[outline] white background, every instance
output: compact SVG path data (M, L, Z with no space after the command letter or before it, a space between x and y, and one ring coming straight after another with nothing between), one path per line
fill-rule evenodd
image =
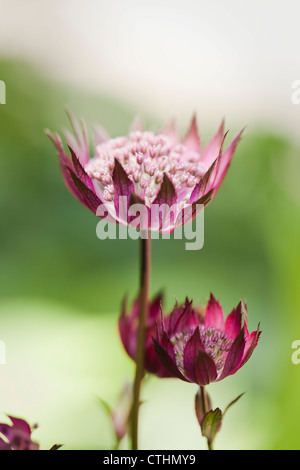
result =
M0 54L24 58L36 64L45 72L60 80L73 83L77 86L103 92L129 103L141 112L149 112L160 119L166 119L175 114L183 123L195 110L198 114L201 125L216 127L224 115L230 127L257 126L284 133L290 133L297 139L300 119L300 107L292 103L292 82L300 78L299 61L299 2L295 0L280 1L262 0L241 1L237 0L146 0L0 0Z

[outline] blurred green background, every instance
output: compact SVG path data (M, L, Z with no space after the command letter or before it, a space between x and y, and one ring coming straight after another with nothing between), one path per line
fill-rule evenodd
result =
M64 443L66 449L92 449L111 448L113 437L109 421L97 400L98 395L113 405L124 381L133 377L133 363L125 356L118 337L117 322L121 301L126 293L132 301L138 291L139 242L130 240L99 240L96 236L97 219L71 196L63 183L54 148L44 132L45 128L59 131L69 125L63 107L68 105L76 116L85 118L90 129L99 121L113 136L126 134L132 119L138 111L107 96L97 96L59 85L52 84L23 62L0 60L1 79L7 83L7 104L0 106L0 205L1 209L0 278L0 339L6 343L7 365L0 365L1 388L0 411L40 424L33 437L46 449L54 443ZM217 196L205 211L205 244L201 251L185 251L184 240L153 240L151 295L164 288L166 309L172 308L175 297L181 302L187 294L197 302L205 302L211 291L220 300L227 314L241 299L246 299L249 312L249 329L254 330L260 320L263 333L260 343L247 365L234 376L208 387L215 406L224 407L241 392L247 393L226 417L222 431L216 440L216 449L300 449L299 420L300 367L291 363L291 343L300 337L299 241L300 231L299 148L283 135L271 135L262 129L247 128L225 181ZM163 381L151 376L144 387L141 417L141 448L152 449L205 449L205 442L200 436L193 410L193 401L197 387L172 379ZM147 125L159 127L161 123L146 115ZM203 128L205 141L215 130Z

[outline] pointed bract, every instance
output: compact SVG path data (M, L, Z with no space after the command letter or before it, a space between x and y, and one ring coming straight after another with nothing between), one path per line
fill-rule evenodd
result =
M189 129L183 141L183 144L187 147L188 151L190 151L195 152L200 154L200 148L201 148L200 144L200 140L197 123L196 115L194 115L191 122Z
M211 293L210 298L208 304L206 308L205 319L205 325L206 327L211 326L219 330L223 330L224 324L224 317L223 310L220 304Z

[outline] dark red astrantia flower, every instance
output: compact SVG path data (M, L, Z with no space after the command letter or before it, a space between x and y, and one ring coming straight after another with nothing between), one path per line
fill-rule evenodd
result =
M157 338L153 340L156 353L164 366L174 377L203 386L207 385L212 382L219 381L230 375L235 374L248 360L256 347L261 332L258 327L257 331L249 333L247 325L247 312L246 305L241 302L232 311L225 321L222 307L212 294L210 298L204 313L194 308L188 298L183 306L176 305L170 315L165 318L161 317L158 323Z
M39 450L39 445L35 442L32 441L31 436L32 430L29 424L24 420L16 417L8 416L12 424L11 425L3 423L0 423L0 450ZM36 426L33 427L36 428Z
M161 312L162 297L160 293L149 305L148 310L148 314L145 333L145 369L149 372L161 377L172 377L172 374L164 366L156 354L154 349L152 337L156 335L156 324ZM129 315L126 311L126 302L123 303L122 311L119 320L119 330L122 342L127 353L131 359L136 360L138 328L138 318L140 306L140 302L138 298L133 305Z

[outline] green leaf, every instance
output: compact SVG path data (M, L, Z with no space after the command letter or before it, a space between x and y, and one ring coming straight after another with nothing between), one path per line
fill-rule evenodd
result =
M103 408L110 417L112 416L112 410L109 404L104 400L99 397L99 401Z
M225 415L225 414L229 409L230 408L246 393L244 392L241 394L228 404L223 414L223 418Z
M49 449L52 450L57 450L63 446L62 444L55 444Z
M222 411L218 408L214 409L216 410L211 410L205 415L201 425L202 435L207 438L209 449L211 449L215 437L217 433L220 429L222 421Z

